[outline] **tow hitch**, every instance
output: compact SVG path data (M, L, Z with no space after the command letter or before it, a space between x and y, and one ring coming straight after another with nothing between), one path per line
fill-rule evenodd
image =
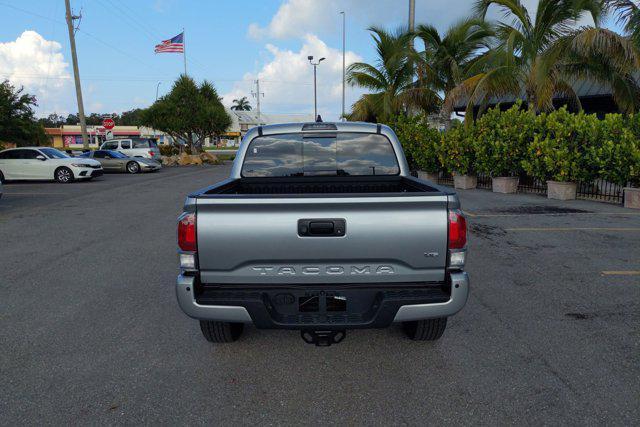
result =
M301 336L304 341L309 344L314 344L317 346L330 346L334 344L340 343L346 336L346 330L315 331L317 330L301 330Z

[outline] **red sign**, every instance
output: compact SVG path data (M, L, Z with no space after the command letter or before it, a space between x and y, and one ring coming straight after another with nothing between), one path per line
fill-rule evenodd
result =
M110 130L114 128L115 127L115 123L113 119L109 118L103 120L103 127L108 130Z

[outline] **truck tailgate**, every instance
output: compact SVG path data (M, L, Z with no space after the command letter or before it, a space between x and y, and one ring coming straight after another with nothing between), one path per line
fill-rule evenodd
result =
M326 284L412 282L438 282L444 280L447 252L447 196L440 194L417 195L310 197L282 196L272 197L203 197L196 200L199 269L202 283L269 284ZM345 219L346 227L343 236L300 236L298 227L300 219Z

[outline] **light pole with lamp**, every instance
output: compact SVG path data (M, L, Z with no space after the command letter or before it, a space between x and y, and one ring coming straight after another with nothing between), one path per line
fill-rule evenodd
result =
M342 16L343 25L342 32L342 110L341 121L346 121L345 104L345 85L346 75L345 71L346 41L346 15L344 11L340 12Z
M159 81L156 86L156 92L155 101L157 101L158 97L158 92L160 84L161 86L161 81ZM157 136L156 131L157 130L153 129L153 135L156 142L157 144Z
M325 58L323 57L318 60L318 62L314 63L313 61L314 57L312 56L308 56L308 59L311 65L313 66L314 70L314 116L317 120L318 116L317 107L317 67Z

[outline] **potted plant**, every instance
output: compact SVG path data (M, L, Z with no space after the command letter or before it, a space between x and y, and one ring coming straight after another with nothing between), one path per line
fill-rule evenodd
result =
M411 117L401 116L396 119L395 128L396 133L402 145L408 163L411 170L417 172L419 178L437 182L439 173L441 167L438 159L437 150L440 138L440 132L430 126L423 115L419 115Z
M499 193L516 193L518 188L519 176L522 172L522 162L525 157L528 145L533 141L535 125L535 115L530 111L521 109L521 103L517 103L507 111L501 112L499 108L491 109L476 122L473 141L474 141L478 171L492 177L492 191Z
M640 142L634 132L633 119L637 120L637 116L629 118L620 114L608 114L601 122L601 137L591 149L590 161L597 165L599 170L598 177L607 182L616 184L624 187L624 203L625 207L640 209L640 171Z
M475 151L470 139L470 135L473 130L461 125L453 128L442 135L438 151L438 157L442 165L449 171L453 172L454 186L457 189L474 189L477 185L477 177L475 171Z
M590 161L589 153L592 149L593 144L599 137L599 119L594 115L587 115L582 112L578 114L570 114L565 108L556 111L538 116L536 120L536 127L538 131L533 140L529 145L526 158L522 163L525 171L536 178L546 181L547 185L547 195L549 199L566 200L572 200L576 198L577 182L591 182L597 175L597 170Z
M438 146L441 138L441 134L438 130L431 127L425 123L421 128L421 136L417 150L414 154L415 161L418 169L418 177L421 179L425 179L437 183L439 177L439 173L442 168L438 156Z

